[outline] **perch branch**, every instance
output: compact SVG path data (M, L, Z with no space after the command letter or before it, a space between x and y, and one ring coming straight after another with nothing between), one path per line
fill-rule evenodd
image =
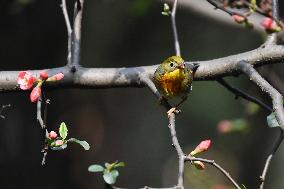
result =
M175 125L175 113L171 113L169 116L169 127L171 135L173 145L176 150L178 157L179 164L178 179L178 184L177 186L182 189L184 188L184 182L183 184L184 174L184 154L182 149L180 145L176 134Z
M51 88L100 88L123 87L146 87L145 83L141 82L140 77L142 73L150 79L152 79L154 72L158 65L151 66L147 66L124 68L84 68L76 65L74 69L67 66L56 68L47 69L49 76L61 72L64 74L64 79L56 84L45 85L46 89ZM194 80L213 80L221 77L241 74L241 69L237 66L241 60L246 60L251 65L258 67L266 64L283 63L284 61L284 47L279 45L274 45L267 47L261 47L251 51L208 61L194 61L200 65L194 76ZM17 85L17 79L19 71L0 71L0 92L16 91L20 91ZM29 70L34 75L39 75L40 70Z

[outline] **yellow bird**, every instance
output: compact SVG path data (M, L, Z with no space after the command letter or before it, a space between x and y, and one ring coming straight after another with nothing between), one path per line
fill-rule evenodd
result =
M171 99L177 97L181 97L181 102L177 104L173 110L170 110L171 112L175 111L177 107L185 101L189 92L191 91L192 87L191 85L193 80L193 74L196 70L198 68L199 64L197 64L185 63L183 59L179 56L171 56L161 63L155 71L153 79L156 86L158 90L162 95L163 97L167 99Z

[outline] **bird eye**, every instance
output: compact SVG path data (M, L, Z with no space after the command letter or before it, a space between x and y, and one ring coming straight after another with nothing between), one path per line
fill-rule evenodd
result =
M170 64L171 67L174 67L172 66L174 65L172 61Z

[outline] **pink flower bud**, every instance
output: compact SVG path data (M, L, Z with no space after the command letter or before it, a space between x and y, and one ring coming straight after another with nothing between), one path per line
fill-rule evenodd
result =
M277 32L281 31L281 30L280 26L271 18L267 17L265 18L264 18L262 22L261 23L261 24L267 32Z
M195 150L190 153L191 156L193 156L202 152L206 151L210 148L211 144L211 140L205 140L201 142L195 149Z
M48 73L47 72L43 70L44 71L40 71L40 77L42 80L46 80L48 77Z
M62 140L56 140L55 143L56 146L60 146L64 144Z
M33 85L36 80L36 78L31 75L33 74L29 74L31 73L25 71L21 71L20 73L19 71L17 82L20 86L21 89L23 90L27 90L31 88L32 88Z
M57 137L57 133L53 131L51 131L48 135L49 138L51 139L55 139Z
M193 163L196 168L200 170L204 170L205 168L204 162L203 164L201 161L194 161Z
M31 102L36 102L38 100L41 95L41 87L39 86L35 86L37 87L33 88L32 92L30 94L30 98Z
M59 73L53 76L54 78L55 76L55 80L58 81L62 79L63 79L64 75L63 73Z
M238 15L234 15L232 16L235 22L239 23L243 23L246 19L245 17Z
M61 73L58 73L48 78L47 81L58 81L63 79L64 78L64 74L60 72Z

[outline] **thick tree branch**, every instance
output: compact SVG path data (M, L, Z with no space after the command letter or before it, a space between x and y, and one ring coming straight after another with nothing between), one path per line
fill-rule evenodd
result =
M154 72L158 65L124 68L84 68L78 65L74 65L73 67L66 66L57 68L47 69L49 75L52 75L61 72L65 75L64 80L54 84L46 85L46 88L52 87L53 88L71 87L86 88L100 88L123 87L146 87L145 83L141 81L141 74L151 79L152 79ZM279 45L274 45L267 47L261 47L254 50L222 58L205 61L197 61L194 63L199 63L200 65L194 76L194 80L213 80L220 77L237 75L241 73L241 69L237 66L241 60L246 60L250 65L257 66L276 63L283 63L284 59L284 47ZM16 83L19 71L0 71L0 91L14 91L19 90ZM39 70L31 70L32 74L39 76Z
M283 103L283 99L282 95L265 80L253 67L250 63L249 65L246 61L240 61L238 64L238 66L244 74L246 74L249 78L251 80L260 87L260 89L266 93L271 97L273 106L273 109L276 114L276 118L282 129L283 131L284 127L284 114Z

